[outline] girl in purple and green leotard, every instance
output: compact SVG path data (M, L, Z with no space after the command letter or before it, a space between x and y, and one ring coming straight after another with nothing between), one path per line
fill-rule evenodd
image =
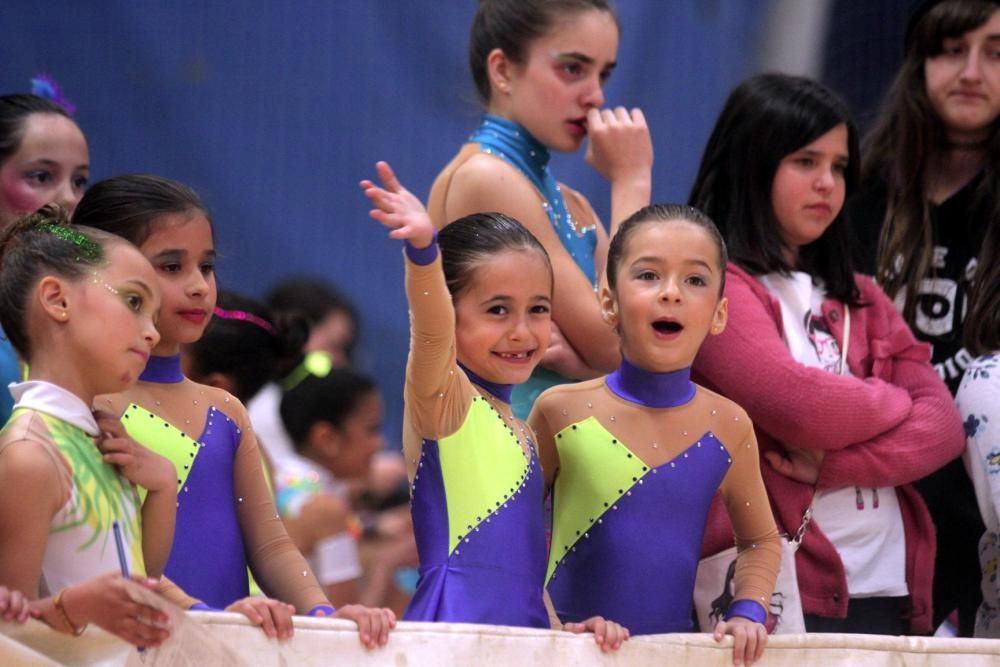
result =
M541 395L528 420L535 431L547 483L553 486L553 530L546 584L557 614L571 621L598 614L621 620L636 634L692 632L692 598L703 533L712 498L719 491L733 520L738 546L734 601L715 630L716 639L727 633L735 636L735 664L759 659L766 639L764 622L780 559L779 540L760 474L753 426L739 405L690 382L690 367L706 335L720 333L726 325L728 304L723 296L725 247L714 224L698 210L687 206L659 205L643 208L622 224L608 249L607 284L601 295L603 316L620 334L623 360L620 368L604 378L552 388Z
M364 180L361 185L375 207L371 215L392 230L390 237L405 241L406 286L411 318L411 344L406 376L403 444L411 485L411 509L420 562L420 582L404 617L409 620L500 624L542 628L562 625L547 611L543 589L546 555L542 497L542 475L530 428L513 415L510 401L512 386L527 380L548 346L551 319L552 269L543 247L520 223L500 213L473 214L450 223L437 235L421 202L402 187L386 163L379 163L378 170L384 189ZM628 634L620 625L595 616L562 627L571 632L593 631L603 650L617 648Z
M216 303L214 229L196 193L180 183L151 176L128 176L105 180L91 187L74 214L74 224L88 224L123 237L134 243L154 266L163 298L157 326L161 337L138 384L124 393L99 398L97 405L118 414L132 438L173 461L177 473L178 495L176 536L166 571L169 576L213 607L255 610L269 635L291 636L290 612L347 618L358 622L362 641L370 646L384 644L395 619L391 611L350 605L333 610L300 552L289 538L279 517L263 475L261 455L243 404L223 390L196 383L185 377L180 369L180 345L201 338ZM247 566L265 593L280 599L248 598Z

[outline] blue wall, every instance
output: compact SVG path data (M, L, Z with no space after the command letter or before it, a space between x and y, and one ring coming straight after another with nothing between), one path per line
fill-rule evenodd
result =
M78 107L77 118L90 143L94 179L134 172L156 173L184 181L201 191L216 221L221 285L259 296L277 279L295 273L320 273L336 283L357 300L363 319L361 366L379 377L388 402L388 436L398 440L407 327L400 249L366 213L368 208L356 185L378 159L390 160L410 189L425 197L434 177L476 123L479 112L465 62L467 32L477 0L181 1L88 2L4 0L0 18L0 92L24 92L32 75L43 70L53 75ZM608 103L642 107L652 126L656 152L654 199L685 200L705 141L727 91L751 70L762 1L723 0L618 0L623 33L618 68L607 89ZM555 158L556 176L583 191L606 221L609 207L607 185L584 164L580 154Z

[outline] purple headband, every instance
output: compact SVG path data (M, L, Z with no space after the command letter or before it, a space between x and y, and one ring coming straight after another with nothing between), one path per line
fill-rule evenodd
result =
M266 320L254 314L239 310L226 310L216 306L213 311L215 316L225 319L245 321L255 325L272 335L274 333L272 324Z

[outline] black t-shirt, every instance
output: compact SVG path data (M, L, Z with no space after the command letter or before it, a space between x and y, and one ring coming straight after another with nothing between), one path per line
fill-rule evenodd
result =
M962 346L963 324L968 306L968 295L976 269L978 252L984 241L988 217L982 206L976 206L977 189L983 177L981 173L949 199L930 209L934 248L930 274L921 281L913 329L917 338L932 345L932 364L954 395L957 390L965 369L974 357ZM856 239L854 255L857 269L872 276L875 272L877 248L887 204L887 192L884 184L878 183L861 190L849 203L848 214L853 226ZM905 295L901 292L895 299L896 306L901 312Z

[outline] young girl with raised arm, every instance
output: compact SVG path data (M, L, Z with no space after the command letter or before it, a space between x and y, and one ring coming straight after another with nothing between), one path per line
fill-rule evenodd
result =
M360 185L375 206L370 215L392 230L390 237L405 241L406 287L411 319L411 346L406 375L403 446L411 482L411 507L420 563L420 579L404 619L484 623L544 628L552 624L542 595L546 552L542 499L542 477L531 429L513 415L510 400L512 387L528 378L545 351L550 331L552 269L544 249L522 225L499 212L476 214L454 221L437 234L420 201L402 187L386 163L376 165L384 188L364 180ZM603 649L616 648L627 635L622 627L597 617L564 626L574 633L592 629Z
M130 240L152 264L163 298L158 321L160 338L137 384L127 391L98 398L97 405L119 416L132 438L174 462L177 497L177 533L166 572L177 583L212 606L222 608L248 595L247 564L264 592L292 604L298 613L348 618L358 622L362 641L369 646L384 644L395 619L389 611L347 605L334 612L303 557L287 536L264 478L261 455L243 405L226 391L189 381L180 370L180 345L198 340L210 320L216 300L214 239L212 226L196 193L178 182L151 176L127 176L100 181L89 190L75 212L74 223L93 225ZM292 633L288 606L277 601L252 598L244 601L278 624L281 637Z
M795 557L806 630L884 634L925 633L932 631L930 601L934 532L927 509L910 484L961 454L963 443L961 424L947 389L930 364L927 346L916 341L889 299L869 278L853 273L842 210L845 197L858 183L858 135L844 105L822 85L803 78L768 73L751 78L731 92L707 145L690 200L718 222L731 256L726 279L730 323L722 334L706 341L694 364L695 376L744 407L754 422L767 465L761 469L779 528L793 536L812 514ZM732 545L732 530L723 512L711 513L704 551L711 555Z
M926 0L916 4L905 31L903 60L872 133L866 140L862 188L847 206L850 219L863 242L854 246L865 251L860 271L875 275L919 340L931 343L932 364L954 394L973 355L963 344L964 319L977 307L974 287L979 272L989 265L982 250L990 244L987 237L1000 235L1000 4L996 0ZM935 558L934 589L935 623L959 608L959 635L971 636L980 597L977 582L977 544L983 529L969 479L957 460L917 484L936 524L939 548Z
M606 287L602 291L602 311L621 336L622 364L610 376L549 389L538 400L528 422L536 432L547 485L553 485L553 531L546 584L557 614L573 621L597 614L622 620L635 634L691 632L695 572L709 506L718 489L734 522L739 550L735 581L735 600L714 632L719 639L725 632L736 636L735 663L759 660L766 640L764 623L780 557L778 538L760 475L753 425L738 405L691 382L689 369L706 335L718 335L726 326L727 302L723 295L727 251L713 223L689 206L656 205L640 209L622 225L610 244Z
M111 417L90 412L95 395L123 390L136 380L159 337L153 323L160 297L152 267L132 245L112 235L85 228L72 228L59 208L46 207L9 227L0 243L0 322L14 347L31 368L28 380L10 387L16 401L13 415L0 433L0 583L31 598L43 619L58 630L78 634L91 622L132 643L153 647L166 638L165 616L153 608L132 601L122 583L115 531L120 531L128 567L139 583L154 589L157 583L143 575L159 577L167 560L173 535L175 494L170 463L126 439ZM149 491L141 504L133 484L142 484ZM194 601L175 596L174 600L189 607Z
M465 215L494 210L518 220L539 240L551 259L554 277L551 344L528 381L514 389L514 413L526 417L535 398L548 386L576 379L589 379L615 368L619 360L617 339L601 318L596 291L607 253L608 235L585 197L556 180L548 167L550 151L576 152L588 136L587 162L611 182L611 231L635 210L649 203L653 156L652 145L643 115L638 109L600 109L604 102L603 86L615 68L619 36L618 20L608 0L488 0L480 3L471 29L468 59L479 98L485 106L486 115L461 150L437 178L429 195L428 210L437 229Z

